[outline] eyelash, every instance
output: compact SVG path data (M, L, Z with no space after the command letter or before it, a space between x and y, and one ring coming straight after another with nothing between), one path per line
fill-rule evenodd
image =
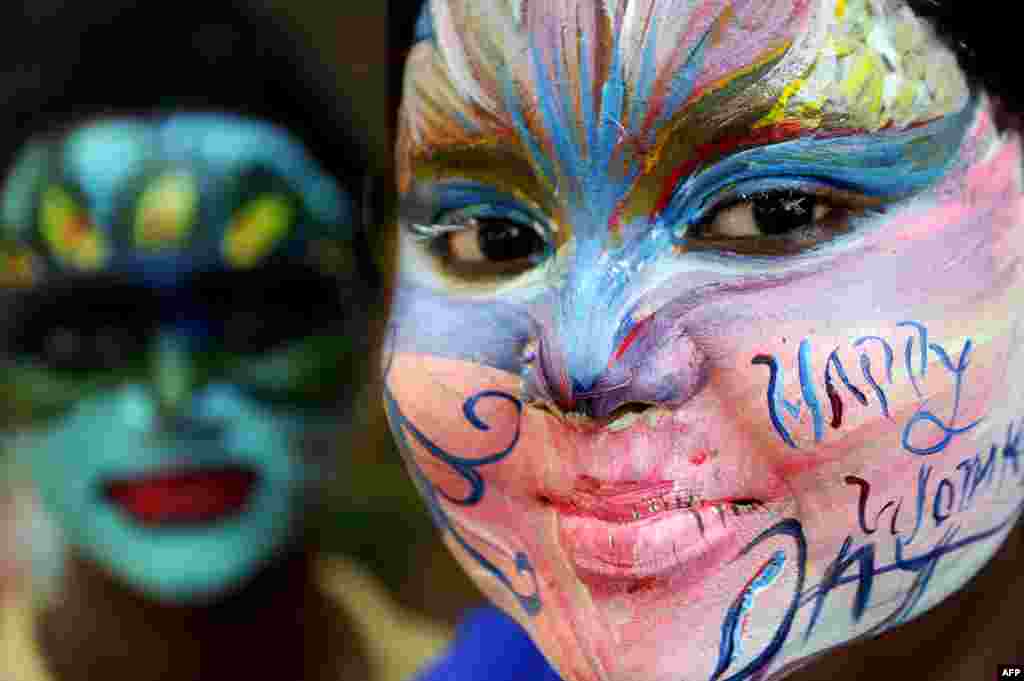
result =
M812 178L787 180L765 178L746 181L736 186L720 188L712 192L709 200L694 212L691 218L685 220L685 227L673 233L674 246L701 248L702 232L715 222L717 217L730 209L766 196L787 193L812 197L816 201L827 205L830 212L819 221L816 217L811 224L816 228L828 231L829 215L843 213L846 220L880 205L882 201L852 190L838 188ZM502 220L533 229L541 241L549 248L553 245L552 230L530 213L515 206L488 204L469 204L459 208L438 212L432 223L410 223L408 229L414 239L422 243L439 260L446 261L451 257L450 248L453 235L478 227L475 221ZM795 238L785 234L773 237L767 233L735 238L745 240L749 248L764 238L774 242L791 241ZM709 236L705 248L717 248L714 237ZM835 234L823 237L823 243L841 232L837 229Z
M752 200L758 196L786 192L791 192L806 195L828 202L834 206L855 209L866 208L877 202L853 190L842 189L818 182L774 182L770 180L759 180L726 190L716 192L711 201L699 210L689 223L698 224L714 217L721 212L742 203Z
M415 240L422 242L432 242L449 234L460 231L466 228L466 225L446 223L430 223L426 224L422 223L411 223L408 228Z

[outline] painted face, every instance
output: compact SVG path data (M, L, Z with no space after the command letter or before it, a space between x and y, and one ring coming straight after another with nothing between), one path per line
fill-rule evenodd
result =
M60 136L30 143L10 174L4 193L3 278L12 319L5 336L6 363L0 389L7 412L22 426L13 437L16 453L27 460L43 499L71 544L138 588L160 599L185 600L212 598L252 574L298 535L307 496L326 462L310 458L311 442L337 433L337 403L345 398L365 329L352 303L367 290L355 265L351 200L292 137L268 124L221 115L183 114L167 118L107 120L86 124Z
M900 625L955 591L993 554L1019 515L1024 479L1018 460L1021 442L1020 343L1022 213L1019 141L994 129L986 97L970 91L953 57L904 3L858 0L535 2L435 1L425 16L408 62L398 152L402 196L400 274L385 369L388 414L410 470L457 558L482 589L523 624L564 677L574 680L775 679L817 652Z

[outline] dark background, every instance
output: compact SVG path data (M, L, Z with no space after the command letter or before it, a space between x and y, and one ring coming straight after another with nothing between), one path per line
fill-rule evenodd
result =
M351 555L373 569L404 604L453 624L464 609L484 599L463 573L440 540L395 451L382 410L379 386L370 386L362 405L368 426L356 439L349 472L333 490L333 504L323 532L329 549ZM400 93L401 69L420 4L418 0L381 2L323 2L319 0L264 0L268 6L288 18L337 72L340 90L349 100L355 119L367 136L371 162L382 176L391 177L394 126ZM384 269L390 271L390 253L382 253ZM382 226L379 243L386 243L387 226Z

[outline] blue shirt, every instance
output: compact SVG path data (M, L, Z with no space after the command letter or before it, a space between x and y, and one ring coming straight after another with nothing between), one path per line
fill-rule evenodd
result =
M562 681L552 669L521 627L512 619L494 607L485 607L472 611L464 617L457 628L455 641L447 651L416 677L415 681Z

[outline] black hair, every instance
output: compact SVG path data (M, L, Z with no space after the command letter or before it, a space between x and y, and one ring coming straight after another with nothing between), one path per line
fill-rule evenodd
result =
M1007 118L1004 123L1014 124L1024 112L1024 98L1018 61L1007 46L1015 46L1020 40L1018 23L1008 16L1002 20L1001 15L1006 14L1009 6L983 0L906 0L915 13L932 24L938 35L956 55L959 63L974 87L984 89L998 101L999 109Z
M214 0L175 2L147 0L97 0L79 3L72 0L27 0L22 4L6 6L0 14L0 170L8 168L18 148L31 136L99 116L188 109L232 112L276 123L301 140L313 155L355 198L361 194L368 153L344 98L338 94L336 74L277 16L246 0Z

